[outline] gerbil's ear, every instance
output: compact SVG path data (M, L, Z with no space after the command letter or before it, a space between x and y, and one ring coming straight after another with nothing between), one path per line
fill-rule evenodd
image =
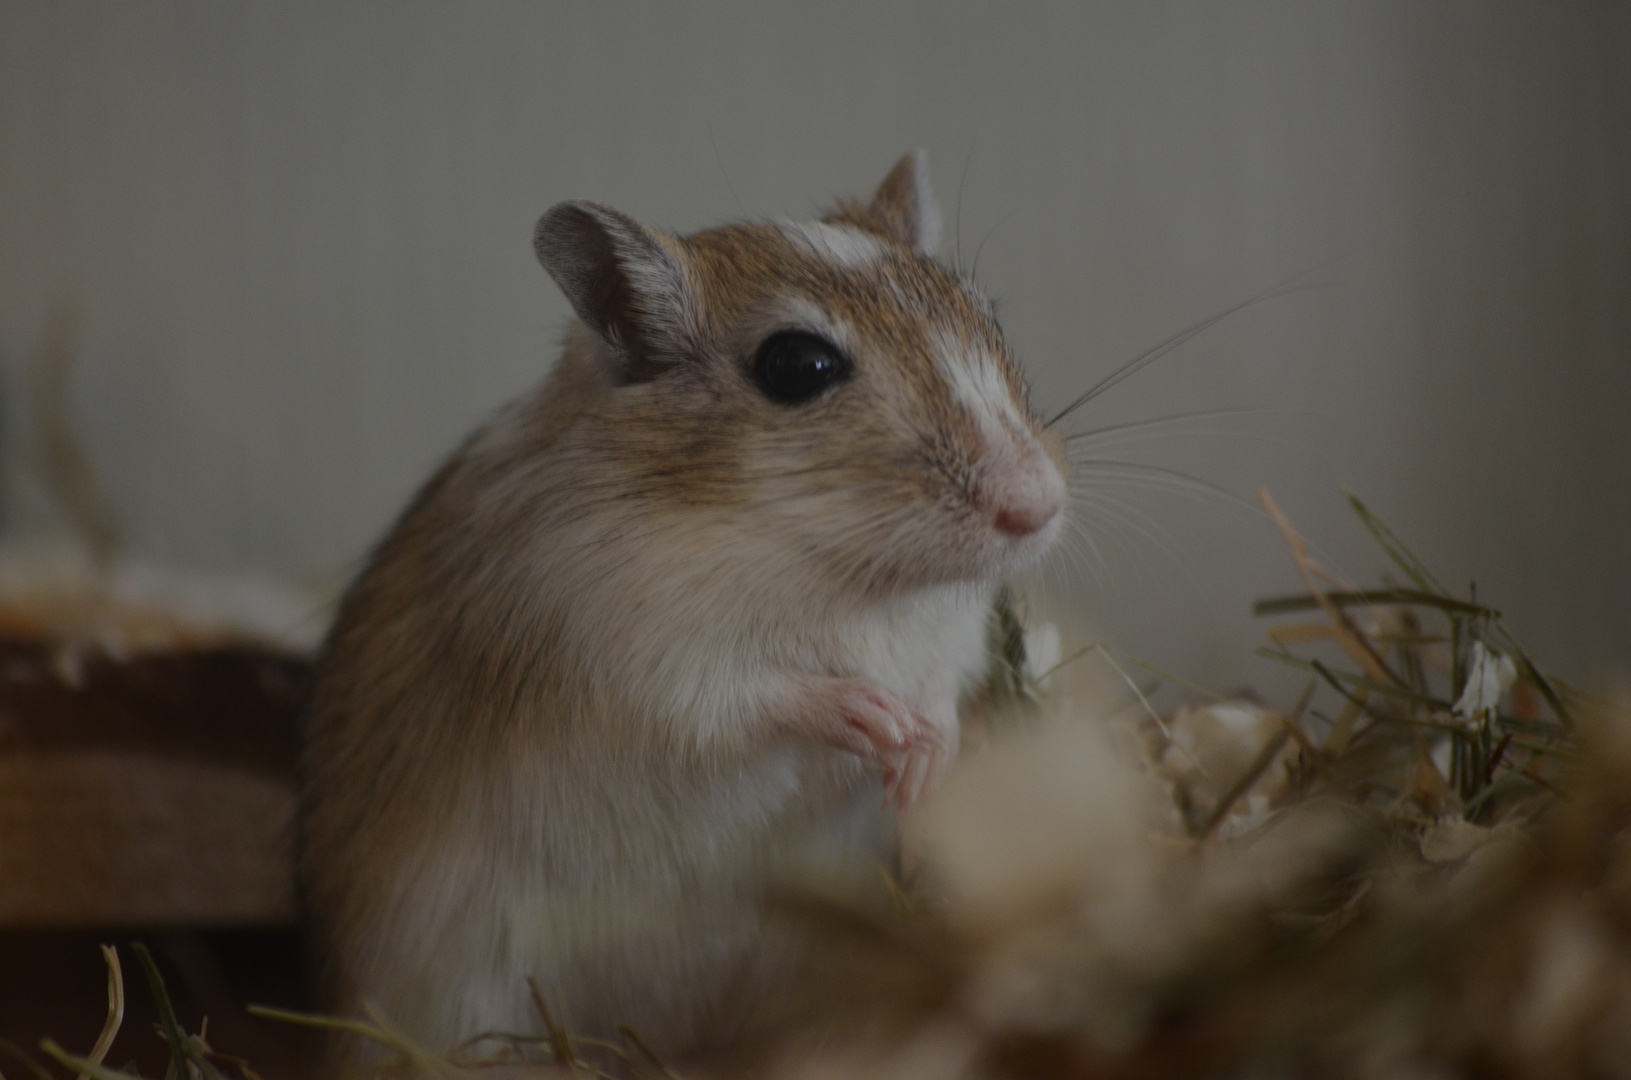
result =
M680 260L658 235L619 209L587 201L566 201L552 206L539 220L533 240L537 257L565 295L577 316L617 351L625 364L624 378L643 382L689 352L691 295Z
M887 227L899 240L926 255L932 256L937 248L941 226L941 215L930 185L926 152L921 149L907 152L895 165L876 190L869 208L870 213Z

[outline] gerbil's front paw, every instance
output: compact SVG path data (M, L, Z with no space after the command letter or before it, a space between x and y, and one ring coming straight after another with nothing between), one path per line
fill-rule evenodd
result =
M895 800L904 813L915 803L929 779L941 769L949 752L946 736L935 724L908 706L898 695L867 679L831 679L814 681L805 703L811 710L815 737L839 748L880 763L884 770L886 801Z

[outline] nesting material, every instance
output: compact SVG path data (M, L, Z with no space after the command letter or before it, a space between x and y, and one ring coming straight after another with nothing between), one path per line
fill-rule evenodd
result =
M1257 605L1271 621L1264 654L1309 673L1307 690L1289 708L1218 698L1158 712L1158 679L1097 646L1077 652L1127 689L1125 709L1093 715L1069 710L1010 655L1011 701L1030 716L966 761L909 830L924 901L887 933L916 924L919 946L955 982L936 1009L892 1027L865 1068L846 1058L849 1075L1096 1077L1315 1076L1631 1076L1631 711L1591 698L1541 672L1491 606L1450 594L1360 502L1353 507L1393 564L1394 579L1364 591L1337 580L1315 561L1268 498L1307 590ZM924 1074L929 1048L961 1048L957 1067ZM854 953L881 948L858 933ZM870 1015L891 1007L880 992Z
M1029 622L1016 598L1004 597L993 621L991 679L973 704L970 751L906 827L903 865L885 869L887 903L856 902L862 888L790 893L782 905L819 943L800 999L778 1027L721 1060L659 1062L630 1030L619 1044L590 1044L559 1028L541 1006L536 1032L498 1033L446 1058L423 1054L378 1015L345 1021L280 1014L286 1020L365 1032L397 1053L389 1074L851 1077L1631 1077L1631 708L1585 695L1541 671L1491 606L1447 591L1361 503L1353 506L1393 566L1388 579L1365 590L1337 580L1314 560L1267 497L1306 589L1257 605L1268 624L1264 653L1309 675L1299 699L1282 704L1190 694L1168 708L1175 687L1129 657ZM177 1042L178 1068L216 1080L186 1054L204 1054Z

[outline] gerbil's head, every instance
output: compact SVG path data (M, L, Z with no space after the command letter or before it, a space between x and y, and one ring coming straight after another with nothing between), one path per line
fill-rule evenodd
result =
M738 535L768 557L760 564L777 574L815 568L871 591L1004 577L1039 557L1060 530L1065 498L1059 443L1043 430L1028 407L1023 379L987 303L968 282L932 257L940 225L921 151L902 157L867 204L845 201L821 221L732 224L681 237L658 234L613 207L578 201L556 204L538 222L537 255L596 339L591 354L604 379L591 426L604 433L592 444L629 483L628 493Z

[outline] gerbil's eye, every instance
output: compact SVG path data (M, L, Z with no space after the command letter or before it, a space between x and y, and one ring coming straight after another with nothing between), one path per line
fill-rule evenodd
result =
M798 404L814 398L831 385L848 377L852 371L850 361L833 344L814 334L796 331L786 331L771 335L760 347L755 359L753 373L758 386L770 400L783 404Z

